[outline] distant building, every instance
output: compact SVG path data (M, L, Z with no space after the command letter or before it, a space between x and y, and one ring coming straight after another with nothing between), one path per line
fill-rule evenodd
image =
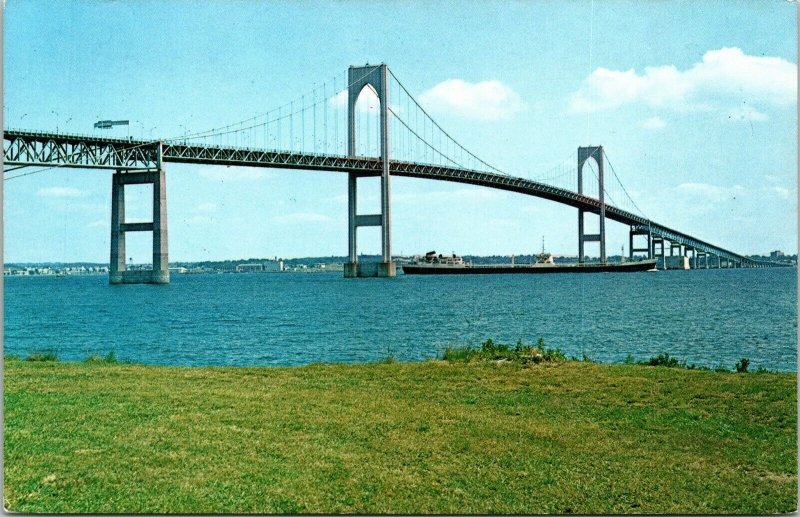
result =
M770 252L770 258L777 258L782 257L785 255L782 251L778 250L777 250Z
M180 266L176 267L170 267L168 272L173 273L184 274L188 272L188 269L184 267Z
M236 266L236 272L263 272L264 268L263 264L257 263L251 263L247 264L240 264Z
M270 260L266 261L263 265L263 270L267 272L282 272L285 270L284 261L275 259L277 260Z

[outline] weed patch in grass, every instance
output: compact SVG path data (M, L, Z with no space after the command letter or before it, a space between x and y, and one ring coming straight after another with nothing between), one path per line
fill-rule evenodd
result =
M545 344L543 339L539 338L535 346L526 344L519 340L515 346L494 342L491 338L484 341L479 348L468 346L452 346L445 348L441 360L452 362L491 361L506 361L524 364L537 364L543 362L579 362L597 364L595 360L585 353L579 358L575 356L568 357L558 348L548 348ZM713 368L688 362L673 356L668 353L661 353L646 360L636 362L632 354L628 353L622 364L685 369L726 373L734 371L741 373L749 373L750 362L748 358L742 358L734 366L733 370L720 363ZM759 366L755 373L769 373L769 370Z
M54 362L58 361L57 355L53 353L34 353L26 357L25 361L32 362Z
M737 373L747 373L748 371L749 365L750 363L749 359L745 357L746 358L742 358L735 364L735 369Z
M676 367L686 367L685 362L681 362L676 358L671 356L667 353L662 353L655 356L643 363L649 366L661 366L673 368Z
M712 368L703 365L689 364L685 361L671 356L667 353L662 353L652 357L645 361L641 361L635 364L646 366L658 366L670 368L680 368L692 370L711 371L719 373L728 373L735 371L738 373L749 373L750 360L747 358L741 358L734 366L733 370L727 367L721 362ZM755 372L758 373L770 373L771 371L759 365ZM628 354L624 364L634 364L631 354Z
M479 348L467 346L463 347L449 347L445 349L442 356L442 360L453 362L467 362L475 360L482 361L506 361L518 363L525 365L546 362L562 362L568 360L559 348L552 349L545 346L544 340L540 338L534 346L519 341L513 347L509 345L495 342L491 339L487 339Z
M105 356L101 355L92 355L88 356L85 360L86 363L94 363L115 364L119 363L119 362L115 355L114 351L109 351Z

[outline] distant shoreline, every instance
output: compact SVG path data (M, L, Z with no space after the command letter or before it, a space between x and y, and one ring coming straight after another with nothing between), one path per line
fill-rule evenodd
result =
M310 257L286 258L274 257L225 259L215 260L171 261L168 267L173 268L184 267L188 268L199 267L215 268L226 267L233 267L250 263L261 263L282 261L288 268L300 265L312 266L317 264L336 265L341 266L349 260L346 256L308 256ZM4 269L15 268L60 268L81 267L108 268L108 262L74 261L69 262L53 261L37 261L33 262L9 262L4 264ZM520 263L536 262L537 254L501 255L476 255L466 254L461 256L466 261L471 261L482 264L502 264L511 263L513 257L514 261ZM756 260L767 260L788 262L796 264L798 256L794 254L777 256L763 255L744 255L748 258ZM553 254L556 263L573 263L578 261L578 255ZM359 255L359 261L379 261L380 257L376 255ZM401 262L411 259L415 255L399 255L392 258L396 261ZM619 262L623 255L608 255L607 260L613 262ZM599 261L599 257L586 256L588 261ZM144 266L142 263L134 266ZM629 259L626 254L624 258Z

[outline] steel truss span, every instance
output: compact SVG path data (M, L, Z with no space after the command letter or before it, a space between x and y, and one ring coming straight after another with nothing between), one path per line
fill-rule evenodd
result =
M379 158L346 156L234 147L215 146L143 140L102 138L94 136L6 130L4 134L4 162L6 166L32 166L86 168L117 170L150 170L158 167L158 150L161 145L163 162L194 164L296 169L351 173L361 176L381 176L383 163ZM501 174L443 166L390 160L391 175L447 181L474 185L520 193L546 199L599 215L601 203L598 199L530 180ZM678 244L737 263L744 267L768 267L780 265L771 262L757 261L714 245L622 209L605 204L605 217L630 226L632 231L646 232Z
M4 131L4 165L9 166L42 166L110 169L118 170L145 169L157 167L156 147L149 143L138 142L116 139L102 139L82 136L32 132Z

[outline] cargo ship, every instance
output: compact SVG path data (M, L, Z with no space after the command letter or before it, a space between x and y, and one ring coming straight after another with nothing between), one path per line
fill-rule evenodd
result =
M457 274L537 274L560 273L636 272L656 270L656 260L652 259L618 263L598 263L556 264L551 254L543 252L537 256L536 262L531 264L515 264L512 256L512 264L503 264L475 265L464 261L462 257L455 254L449 255L444 255L431 251L422 256L417 256L411 263L402 265L404 274L426 275Z

